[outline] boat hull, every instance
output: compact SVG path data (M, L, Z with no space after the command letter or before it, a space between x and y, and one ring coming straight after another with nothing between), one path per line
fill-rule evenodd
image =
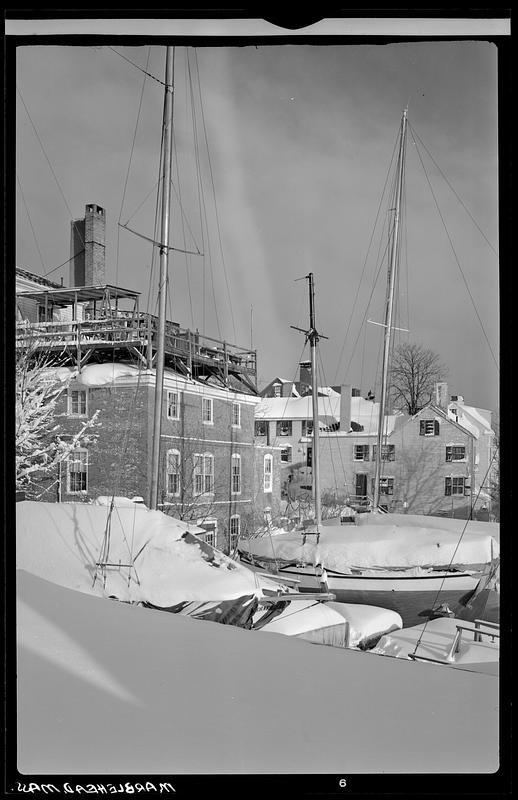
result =
M327 571L327 590L336 596L338 602L359 604L375 606L395 611L401 615L404 627L410 627L438 615L434 611L439 605L446 604L451 608L458 603L465 603L474 592L481 577L480 573L452 572L434 572L420 577L355 575L336 573ZM279 580L285 579L295 581L300 592L321 592L322 588L317 576L309 569L292 565L280 568L273 573L269 564L269 572Z

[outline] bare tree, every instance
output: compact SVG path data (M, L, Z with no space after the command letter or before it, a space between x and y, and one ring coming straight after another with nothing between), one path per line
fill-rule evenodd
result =
M416 343L403 343L394 349L390 377L390 391L394 409L400 410L412 416L433 400L435 384L443 379L447 372L447 369L437 354Z
M16 368L15 427L16 451L15 457L16 469L16 489L26 491L41 489L42 480L47 479L54 474L59 464L65 460L74 449L90 444L97 436L92 429L96 426L97 412L89 419L82 421L79 430L67 436L59 433L60 427L55 421L55 415L60 398L67 389L71 379L59 380L52 368L54 364L47 356L38 354L35 348L30 347L17 353Z

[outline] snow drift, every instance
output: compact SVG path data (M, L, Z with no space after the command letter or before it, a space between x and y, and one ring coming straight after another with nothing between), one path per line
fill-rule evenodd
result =
M212 774L489 773L499 769L498 681L495 677L358 651L315 646L291 637L243 630L119 603L111 603L48 582L22 571L18 575L18 705L17 736L18 770L27 775L139 775Z
M160 607L169 607L181 602L231 599L253 594L262 594L261 586L276 590L280 584L258 576L193 535L201 529L170 517L159 511L152 511L134 503L129 506L116 505L111 513L108 506L73 503L49 503L25 501L17 504L17 567L65 587L87 593L132 602L147 602ZM104 570L95 565L107 563Z
M472 529L471 522L463 534L447 525L441 527L435 522L428 524L428 517L408 518L404 515L380 515L368 514L369 519L353 525L322 527L318 544L314 535L307 535L305 545L302 532L278 530L268 534L241 541L240 548L243 553L271 559L275 553L277 560L300 563L322 563L327 568L347 574L354 567L366 569L440 566L452 564L467 565L478 565L488 563L499 555L499 546L494 534L494 525L490 523L474 523L478 528Z

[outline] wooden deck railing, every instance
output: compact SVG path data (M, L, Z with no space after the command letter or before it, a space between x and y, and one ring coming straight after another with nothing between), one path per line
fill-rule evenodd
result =
M16 325L16 346L22 348L30 345L37 348L53 350L70 347L78 347L82 349L92 346L120 346L121 342L147 349L156 350L158 329L158 320L156 316L144 313L135 314L119 312L108 317L99 319L33 323L19 321ZM256 351L251 350L186 329L168 322L166 326L165 347L166 354L211 365L226 367L230 371L244 372L252 376L256 376Z

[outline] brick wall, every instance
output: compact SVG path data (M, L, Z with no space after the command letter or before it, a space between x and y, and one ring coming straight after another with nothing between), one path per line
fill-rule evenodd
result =
M279 453L267 447L268 452L274 453L273 492L267 496L263 493L263 451L258 457L254 443L254 403L240 400L230 392L226 397L211 391L189 390L166 383L163 396L159 488L159 506L167 513L196 523L200 520L213 519L217 520L218 546L227 551L230 517L239 515L241 527L254 525L257 512L261 518L264 505L277 508L280 500ZM147 504L149 498L153 421L154 386L144 381L138 388L134 385L112 385L88 388L88 416L99 410L98 439L89 447L88 490L79 495L67 492L66 468L64 464L61 496L64 501L91 500L100 495L143 496ZM194 495L193 470L195 454L212 454L214 466L214 485L212 494ZM166 474L167 452L170 448L180 452L182 471L181 490L179 496L166 495ZM78 430L82 420L67 415L67 398L63 396L57 421L65 434ZM241 475L240 492L232 493L231 474L232 454L240 456ZM202 418L202 397L212 399L213 424L204 424ZM178 393L178 420L168 417L168 391ZM233 402L238 402L240 409L239 427L234 424ZM72 384L70 388L83 388Z

